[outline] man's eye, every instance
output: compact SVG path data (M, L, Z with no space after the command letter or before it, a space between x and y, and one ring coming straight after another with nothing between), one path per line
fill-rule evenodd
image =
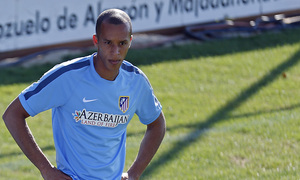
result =
M111 43L112 42L108 41L103 42L108 45L111 44Z
M126 45L128 43L124 42L121 42L120 45Z

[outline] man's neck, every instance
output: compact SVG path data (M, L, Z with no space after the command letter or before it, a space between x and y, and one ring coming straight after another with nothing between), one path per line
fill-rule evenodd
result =
M119 71L114 72L112 71L106 70L108 69L103 68L104 65L102 64L100 59L97 59L100 57L96 55L93 57L93 61L96 72L98 73L101 78L111 81L114 81L118 75L119 73Z

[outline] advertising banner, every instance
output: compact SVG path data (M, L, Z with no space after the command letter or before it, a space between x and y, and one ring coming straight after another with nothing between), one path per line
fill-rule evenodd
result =
M132 20L134 33L141 32L165 29L221 20L225 18L239 18L259 15L269 13L273 13L291 10L300 10L300 5L299 0L97 0L50 0L0 0L1 4L0 9L0 53L17 50L74 42L89 40L95 32L95 22L99 14L104 10L110 8L118 8L126 11Z

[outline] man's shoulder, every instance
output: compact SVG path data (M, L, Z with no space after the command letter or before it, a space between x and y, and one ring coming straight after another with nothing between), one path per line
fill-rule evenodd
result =
M139 80L146 82L149 84L150 84L150 83L146 75L141 69L136 66L135 66L129 62L125 60L124 60L121 66L121 69L128 75L127 77L134 81Z
M140 69L129 62L125 60L124 60L121 66L121 69L125 71L126 72L136 74L142 74L143 76L143 73Z
M60 64L58 64L58 67L63 68L63 67L67 67L69 69L74 69L78 68L77 69L88 66L90 65L90 61L91 55L88 56L75 58L75 59L70 60L63 62Z
M56 65L51 69L48 72L56 74L60 74L60 75L73 70L78 70L87 67L91 66L90 65L90 56L84 56L86 57L81 57L66 61Z
M75 70L84 70L85 68L90 66L90 61L88 55L87 57L83 57L63 62L54 66L53 68L49 70L42 76L40 80L42 81L49 82L47 83L54 81L52 80L61 79L60 77L67 77L61 75L69 74L70 72L75 72ZM76 73L79 74L81 73ZM71 73L73 74L75 73Z

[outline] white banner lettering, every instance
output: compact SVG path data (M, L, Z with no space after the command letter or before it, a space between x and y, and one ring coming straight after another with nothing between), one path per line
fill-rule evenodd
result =
M104 10L110 8L118 8L127 12L132 20L134 32L140 32L170 28L219 20L226 18L237 18L253 16L262 14L280 12L290 10L300 10L300 5L299 0L97 0L66 0L62 1L58 0L53 0L49 1L43 0L1 0L0 13L0 53L7 51L17 50L78 41L90 40L95 31L95 22L99 14Z

